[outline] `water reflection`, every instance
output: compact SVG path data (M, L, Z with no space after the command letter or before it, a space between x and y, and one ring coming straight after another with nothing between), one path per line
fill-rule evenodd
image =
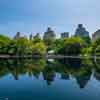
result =
M100 81L100 66L96 66L96 64L90 59L52 59L49 60L45 59L14 59L8 59L10 60L1 59L0 62L0 78L2 78L10 74L14 77L15 80L19 80L20 78L20 76L27 75L30 77L34 76L35 78L39 79L40 74L42 73L43 80L45 80L47 84L48 85L52 85L56 78L58 78L57 74L59 74L60 78L60 80L68 80L75 79L77 84L81 89L85 87L91 78L91 76L95 77L96 79ZM99 62L100 60L96 60Z

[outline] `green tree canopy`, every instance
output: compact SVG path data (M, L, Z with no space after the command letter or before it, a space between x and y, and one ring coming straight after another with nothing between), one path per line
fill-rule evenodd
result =
M81 51L85 44L83 40L81 38L77 37L71 37L73 38L68 38L64 40L64 46L63 44L62 49L61 47L58 51L58 53L66 55L78 55L82 52Z
M97 40L92 43L92 52L90 53L94 54L96 49L96 48L100 46L100 38L97 39Z
M28 53L30 48L30 43L27 38L23 37L21 37L15 40L15 45L16 53L19 55L23 55Z
M9 37L2 35L0 35L0 53L3 53L1 54L6 53L7 53L7 51L9 44L11 40Z
M32 42L33 41L35 43L41 42L42 40L39 33L37 33L33 38Z
M43 55L46 53L46 47L44 43L42 42L38 42L40 43L34 43L32 46L32 54L36 54Z

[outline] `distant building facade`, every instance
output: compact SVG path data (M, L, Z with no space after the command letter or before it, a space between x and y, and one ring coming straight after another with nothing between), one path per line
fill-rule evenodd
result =
M15 39L16 39L20 38L21 34L20 32L17 32L14 38Z
M89 33L83 26L83 24L78 24L78 27L75 32L75 36L78 36L82 38L85 37L89 37Z
M32 40L33 39L33 35L31 33L29 36L29 40Z
M32 38L36 38L40 39L41 37L40 38L40 33L36 33L36 35Z
M100 39L100 29L98 30L92 34L92 40L94 41L98 39L99 37Z
M46 40L50 39L54 39L56 36L55 32L54 32L49 26L47 30L44 34L43 39Z
M63 32L65 33L61 33L61 38L69 38L69 32Z

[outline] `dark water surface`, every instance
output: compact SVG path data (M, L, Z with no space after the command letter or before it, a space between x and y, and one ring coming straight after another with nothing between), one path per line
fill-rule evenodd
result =
M51 59L47 60L45 59L39 59L21 60L15 59L17 60L6 60L0 59L0 98L8 98L8 100L100 100L100 60L95 61L87 59L62 59L56 60L58 59ZM0 99L1 100L6 100L4 99Z

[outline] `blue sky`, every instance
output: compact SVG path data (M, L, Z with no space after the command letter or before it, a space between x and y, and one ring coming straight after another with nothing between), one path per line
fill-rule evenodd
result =
M84 24L84 25L90 33L90 34L100 28L100 11L99 13L100 7L100 0L0 0L0 33L3 34L10 36L14 36L18 30L19 31L23 33L22 34L28 35L31 33L35 34L33 33L39 32L42 34L46 29L49 25L57 34L60 34L60 32L70 32L70 34L74 34L74 32L77 26L77 24L81 23Z

